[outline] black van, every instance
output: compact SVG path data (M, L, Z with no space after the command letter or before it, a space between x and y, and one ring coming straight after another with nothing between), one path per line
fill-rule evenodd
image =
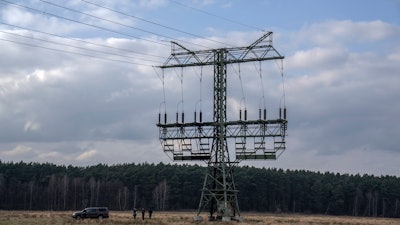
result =
M109 211L107 207L88 207L90 208L86 208L81 211L74 212L72 215L72 217L76 219L95 218L101 219L110 217L109 216Z

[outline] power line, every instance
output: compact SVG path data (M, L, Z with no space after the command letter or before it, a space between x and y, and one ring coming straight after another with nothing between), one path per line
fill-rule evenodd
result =
M85 0L80 0L88 4L96 6L100 8L108 10L116 13L142 21L148 23L161 27L174 31L184 34L203 39L208 41L226 45L226 43L204 37L188 32L169 26L146 19L129 14L107 7Z
M124 52L137 54L154 57L164 59L166 59L166 57L155 55L150 54L137 51L124 49L102 44L95 43L87 41L80 39L73 38L55 34L47 32L40 31L33 29L25 27L23 27L11 24L5 23L1 21L0 20L0 24L3 24L11 27L15 27L21 29L43 34L60 38L71 40L82 43L89 44L96 46L103 47L120 51L124 51Z
M10 2L6 0L0 0L4 2L14 6L24 8L33 11L39 12L39 13L48 15L62 19L77 23L88 26L103 30L114 33L119 34L124 36L128 36L133 38L140 39L150 42L158 44L165 46L170 46L167 44L163 43L153 40L140 37L130 34L121 32L107 28L79 21L61 16L51 13L50 13L40 10L27 6L15 3Z
M192 10L197 11L201 13L205 14L209 16L215 17L228 22L245 27L258 30L260 31L264 31L264 30L260 28L255 26L242 23L238 21L237 21L224 17L208 12L204 10L187 5L184 4L175 0L168 0L173 3Z
M93 49L90 49L82 47L72 45L61 43L54 41L39 38L23 35L10 32L2 31L0 29L0 32L5 33L11 35L17 36L34 40L55 44L67 47L70 47L82 50L90 51L98 53L100 53L108 55L112 55L120 57L133 59L137 59L150 62L157 63L161 64L161 62L153 61L154 60L141 59L134 57L127 56L114 53L101 51Z
M47 12L27 6L22 4L11 2L7 0L0 0L4 3L9 4L15 7L18 7L37 12L43 14L62 19L84 25L92 27L110 32L143 40L166 46L170 45L156 41L140 37L127 33L125 33L96 25L87 23L80 21L64 17L53 13ZM187 32L155 22L131 15L84 0L80 0L98 7L103 8L122 15L128 16L135 19L139 19L146 22L162 27L186 34L196 37L215 42L225 44L214 40L205 38L191 33ZM153 32L144 29L138 28L103 18L93 15L77 10L43 0L39 0L45 3L68 10L88 16L101 20L138 30L159 36L170 38L172 38L155 32ZM57 42L41 39L20 35L13 33L7 33L11 35L16 35L32 39L74 48L106 54L135 59L138 59L136 58L122 55L114 53L107 52L69 45L64 44ZM128 50L115 48L110 46L92 43L90 42L48 33L27 28L21 28L36 32L59 37L81 42L113 49L125 51L130 51ZM182 4L173 0L170 1L182 6L190 8L194 10L200 11L206 14L213 16L218 16L196 8ZM93 55L82 54L74 52L74 53L68 51L60 50L59 51L91 57L105 59L107 60L107 58L92 56ZM31 46L44 48L52 50L58 50L46 47L33 45L27 43L20 43L27 45ZM166 57L162 57L138 52L134 52L136 53L150 56L155 57L164 58ZM240 23L221 17L221 19L224 19L234 23L244 25ZM158 63L160 63L155 61L142 59L140 60ZM194 43L186 42L190 44L205 47ZM11 26L15 26L13 25L7 24L0 21L0 23L5 24ZM10 39L6 41L13 42ZM115 61L123 61L121 60L112 60ZM15 42L13 43L19 43L21 42ZM6 39L2 39L3 41Z
M189 44L199 46L204 48L208 48L207 47L202 45L189 42L182 40L178 40L172 37L161 34L147 30L140 28L135 27L125 24L111 20L100 17L90 14L74 9L57 4L43 0L40 0L40 1L45 3L51 5L61 8L77 13L104 21L125 27L143 32L154 35L162 37L169 39L178 41Z
M4 41L17 44L33 47L40 48L48 50L66 53L83 56L87 57L94 58L111 61L122 63L150 67L154 67L151 65L137 63L126 61L115 59L108 58L91 55L80 53L63 50L51 48L49 47L37 45L21 42L0 38L1 41Z

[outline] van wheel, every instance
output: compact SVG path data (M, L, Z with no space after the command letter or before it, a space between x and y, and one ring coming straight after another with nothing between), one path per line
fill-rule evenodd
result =
M84 220L84 217L83 216L80 216L76 218L79 219Z
M99 214L98 219L102 220L100 219L103 219L103 217L104 216L100 215Z

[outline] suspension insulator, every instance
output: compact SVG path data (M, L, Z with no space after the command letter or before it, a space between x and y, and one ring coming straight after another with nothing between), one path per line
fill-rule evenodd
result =
M264 120L268 119L267 118L267 111L268 110L264 109Z
M202 111L200 111L200 113L199 118L201 124L202 121Z
M161 121L161 113L159 113L158 116L158 122L160 125Z
M282 110L283 109L279 108L279 119L283 118L282 117Z
M287 111L285 107L284 109L284 118L286 121L286 115Z
M247 109L245 109L244 114L244 119L246 122L247 118Z
M242 110L240 108L239 115L239 119L242 120Z
M168 114L164 113L164 124L168 123L167 122L167 115Z
M196 110L194 113L194 122L196 122Z
M184 112L182 112L182 117L181 120L182 118L182 123L184 123Z
M259 120L261 120L261 109L259 109Z
M178 111L176 114L176 123L178 123Z

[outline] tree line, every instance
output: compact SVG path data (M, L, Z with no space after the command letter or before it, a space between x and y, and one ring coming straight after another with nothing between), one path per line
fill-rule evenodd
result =
M76 210L91 206L107 206L112 210L130 210L134 208L153 208L157 210L192 210L197 209L206 168L198 165L154 164L127 164L109 165L101 164L85 167L56 165L49 163L0 162L0 210ZM288 170L244 166L235 168L235 184L239 191L238 196L240 211L253 211L283 213L304 213L380 217L400 217L400 178L394 176L352 175L327 172L323 173L300 170Z

